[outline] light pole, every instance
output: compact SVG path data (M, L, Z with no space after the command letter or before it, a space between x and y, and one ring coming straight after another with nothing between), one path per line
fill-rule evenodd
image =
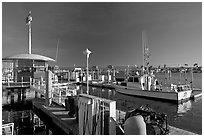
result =
M89 94L89 90L88 81L88 74L89 76L88 67L88 62L89 56L92 52L88 49L87 49L83 52L87 57L87 67L86 71L87 69L87 74L86 78L87 82L87 94Z
M28 44L29 46L28 51L29 49L28 53L31 54L31 49L32 39L32 35L31 37L32 33L31 30L32 32L31 24L32 20L31 11L29 11L29 14L27 18L26 19L26 25L28 25L28 36L29 34L28 39Z

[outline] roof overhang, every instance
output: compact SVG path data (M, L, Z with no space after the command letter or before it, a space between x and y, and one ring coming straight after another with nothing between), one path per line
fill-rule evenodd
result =
M29 60L39 60L48 62L49 61L55 61L55 60L49 57L44 56L35 54L17 54L19 55L10 56L2 58L2 60L18 60L22 59Z

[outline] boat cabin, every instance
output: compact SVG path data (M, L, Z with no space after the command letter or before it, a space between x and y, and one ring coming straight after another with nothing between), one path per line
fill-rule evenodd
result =
M176 92L184 91L191 90L191 86L186 84L181 84L177 85L171 84L171 89Z

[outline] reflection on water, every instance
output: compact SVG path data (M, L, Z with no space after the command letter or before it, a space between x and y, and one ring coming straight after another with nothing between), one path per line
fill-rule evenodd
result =
M16 111L9 111L3 110L2 113L2 124L11 123L9 122L14 123L14 134L17 135L24 135L41 134L45 134L45 128L46 128L42 121L30 110Z
M185 113L191 109L192 107L190 99L189 101L183 103L178 105L178 108L177 113L180 114Z
M36 97L37 97L34 91L33 91L29 89L22 89L18 88L20 89L14 89L13 91L11 90L6 89L2 89L2 106L7 106L11 104L13 105L14 104L23 103L21 104L26 104L27 101L32 99ZM24 107L20 105L19 107Z

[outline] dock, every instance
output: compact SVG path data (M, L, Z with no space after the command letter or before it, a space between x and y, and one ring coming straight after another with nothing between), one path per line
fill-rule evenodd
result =
M41 118L41 119L45 124L47 127L53 131L55 131L54 134L63 135L69 134L70 135L78 135L78 124L76 120L76 118L69 118L68 116L68 112L70 112L66 110L65 107L62 106L53 102L52 105L47 107L44 105L45 99L39 99L39 98L33 100L33 110L36 115Z
M53 129L58 132L56 133L59 134L79 135L79 125L76 119L76 117L74 118L70 118L68 117L68 113L69 111L67 110L61 105L55 103L54 102L52 106L46 107L44 104L45 100L43 99L34 99L33 102L33 110L42 120L52 131ZM195 133L191 132L178 128L171 126L169 126L170 130L169 136L170 135L198 135ZM117 110L116 113L116 119L123 119L125 116L125 112L123 111ZM117 136L117 133L116 134Z
M33 106L32 108L35 114L39 117L40 117L47 127L49 129L54 132L54 134L62 135L66 134L71 135L102 135L107 133L111 135L115 135L116 133L114 129L116 123L112 121L115 120L115 113L114 115L115 110L114 107L116 106L115 101L108 100L104 99L99 100L99 98L90 95L80 94L78 101L79 106L78 115L77 114L72 117L69 116L68 113L71 112L71 105L70 107L70 111L69 111L62 105L59 104L54 102L49 106L45 106L45 99L39 98L41 99L34 99L33 102ZM109 104L108 117L104 115L106 111L105 107L101 108L99 108L101 106L101 102L104 106L104 104ZM98 112L94 111L96 108L98 103ZM110 119L105 121L104 116ZM97 123L93 124L95 119L97 119ZM95 99L90 99L93 98ZM101 113L96 113L99 112Z

